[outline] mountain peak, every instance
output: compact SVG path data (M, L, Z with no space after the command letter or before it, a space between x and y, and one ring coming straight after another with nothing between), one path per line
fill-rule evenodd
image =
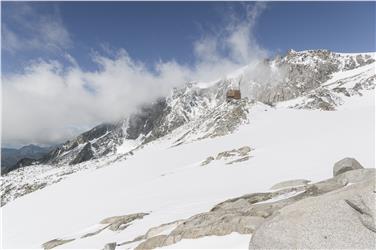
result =
M241 124L247 121L247 111L252 103L260 102L272 106L278 103L302 97L306 103L296 103L295 106L301 108L332 110L341 103L339 94L353 95L365 88L374 87L375 83L372 77L365 73L364 78L358 85L349 89L343 89L339 83L333 87L328 88L325 83L341 72L350 72L359 68L365 69L375 61L375 54L342 54L320 49L316 50L297 51L291 50L283 57L277 57L271 60L263 61L256 65L247 65L233 72L222 79L210 82L189 82L182 88L174 88L169 96L159 99L153 103L144 105L139 111L116 123L108 123L97 126L73 139L66 142L52 151L42 159L40 163L57 164L72 164L109 155L116 154L118 148L124 143L130 140L134 141L132 148L136 148L144 144L163 137L180 128L188 130L179 142L194 140L232 132ZM235 89L240 89L242 100L229 102L226 97L228 90ZM28 145L25 149L38 149L36 145ZM232 116L233 112L240 112L236 117ZM221 119L227 117L233 117L230 119Z

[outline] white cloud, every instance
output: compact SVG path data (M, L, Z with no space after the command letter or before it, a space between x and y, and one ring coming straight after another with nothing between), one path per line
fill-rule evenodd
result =
M147 70L145 66L132 60L126 53L122 52L114 59L98 56L94 59L101 66L101 70L91 72L84 71L76 66L65 68L59 63L55 61L39 61L34 63L22 74L7 75L2 77L3 105L3 141L7 143L19 144L28 143L36 143L47 144L62 141L81 131L104 121L110 121L118 119L136 110L139 105L145 102L167 94L173 86L177 86L189 74L181 67L174 62L162 63L157 66L157 73L153 73Z
M262 2L257 2L253 5L247 4L242 5L244 13L234 12L225 13L228 19L223 28L212 34L206 35L201 39L194 43L194 52L198 59L196 66L196 70L200 79L207 80L220 76L220 72L228 73L241 67L248 64L255 64L260 61L260 59L268 57L268 52L258 44L253 33L257 19L266 8L266 4Z
M216 34L208 35L194 43L194 52L196 56L196 61L193 66L181 65L174 61L158 62L151 71L142 62L136 61L129 56L125 50L121 49L117 51L115 56L105 56L99 53L93 54L93 61L97 63L100 69L95 71L86 71L80 68L75 59L65 52L65 58L72 64L67 67L56 61L35 61L22 73L2 76L3 108L3 130L2 139L3 143L17 145L31 143L48 144L61 142L93 126L105 121L112 121L126 116L135 111L141 104L152 101L159 97L167 95L173 87L180 86L188 81L195 80L215 80L245 65L258 62L260 58L266 56L266 51L260 48L253 37L253 28L257 17L264 8L257 3L253 8L245 8L247 18L241 19L231 18L226 27ZM69 33L60 31L43 37L58 47L62 47L69 43ZM56 37L66 37L63 43ZM111 49L106 45L106 50Z
M3 12L4 14L2 26L2 48L6 51L14 53L19 51L32 50L37 50L60 51L72 46L72 41L69 33L64 25L57 9L56 8L46 13L34 8L28 3L17 2L7 6L5 11L3 6Z

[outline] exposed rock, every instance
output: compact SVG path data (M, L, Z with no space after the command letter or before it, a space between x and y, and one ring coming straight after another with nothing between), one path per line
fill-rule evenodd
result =
M161 247L165 245L165 242L167 238L167 235L157 235L159 236L155 236L151 238L150 238L147 240L138 245L135 249L138 250L155 249L153 248Z
M349 97L351 96L348 90L344 87L335 87L337 88L333 88L333 92L334 91L338 93L341 93L348 97Z
M210 156L211 157L207 157L207 159L201 163L201 166L203 166L207 165L212 161L214 160L214 157Z
M98 234L104 230L105 229L109 227L111 225L106 225L108 226L105 226L101 228L96 231L85 234L82 236L81 237L81 238L85 238L93 236Z
M225 163L228 165L231 165L232 164L241 162L249 160L251 158L248 156L241 158Z
M118 216L110 217L105 219L100 222L102 224L110 224L109 229L113 231L117 231L122 230L129 226L129 223L137 219L141 219L145 216L149 214L147 213L138 213L134 214L126 215L122 216Z
M347 171L358 169L362 169L363 168L359 162L353 158L345 158L339 161L334 164L333 172L333 176L336 176Z
M306 99L302 102L293 106L293 108L300 109L310 109L312 110L317 109L325 111L332 111L336 110L336 107L342 103L342 99L336 95L330 90L325 88L319 88L315 89L310 92L306 95Z
M126 126L127 120L123 120L112 124L101 124L88 131L83 133L75 138L64 143L51 151L40 160L40 163L45 164L75 164L106 155L111 152L115 152L117 146L123 142L124 134L123 128ZM87 146L90 142L91 147Z
M140 235L130 241L126 241L119 244L117 245L120 246L125 245L139 241L144 240L149 240L150 238L150 241L144 242L140 244L141 249L148 249L158 245L162 246L164 244L164 240L163 237L157 237L160 236L167 236L166 233L168 233L184 222L186 220L178 220L168 223L162 224L162 225L150 228L144 235Z
M151 104L142 106L138 112L132 115L131 115L128 126L126 131L127 139L137 139L141 135L150 135L145 138L145 142L148 142L165 135L170 132L169 128L165 127L162 120L166 117L164 116L169 113L166 100L161 98L155 102Z
M147 239L146 238L145 235L142 235L138 236L132 240L123 242L116 245L120 246L129 244L143 240Z
M253 235L249 247L251 249L304 249L359 249L363 248L371 249L375 248L376 234L363 225L358 218L359 211L355 211L345 200L353 199L358 196L361 196L363 201L368 204L367 207L375 209L374 203L375 197L374 188L375 180L370 178L366 181L358 183L315 197L310 197L280 209L278 213L260 226Z
M87 233L83 235L77 237L81 238L85 238L93 236L98 234L107 228L113 231L119 231L124 229L129 226L131 222L138 219L142 219L145 216L149 214L147 213L134 213L136 214L132 214L121 216L115 216L106 218L101 221L100 224L106 224L106 225L93 232ZM47 242L42 245L44 249L50 249L55 247L69 242L74 240L77 238L74 238L66 240L59 239L55 239ZM115 243L109 243L105 245L104 249L115 249L117 244Z
M376 169L374 168L363 168L361 169L353 170L342 173L333 178L336 182L342 184L343 186L345 186L347 184L348 184L360 182L364 181L370 178L371 177L376 177ZM342 183L346 183L346 184L343 185L344 184Z
M358 213L358 217L362 224L371 231L376 233L376 226L375 217L376 219L375 209L371 209L361 198L357 197L354 198L356 199L350 200L345 200L346 203L351 207ZM374 207L374 204L371 204L372 207Z
M291 187L302 186L306 185L310 182L309 180L301 179L297 179L295 180L290 180L281 182L276 184L271 187L272 190L278 189Z
M347 55L331 52L327 50L310 50L300 52L292 51L283 56L261 62L254 67L257 72L258 67L264 71L271 73L276 66L281 74L274 77L259 77L245 73L240 75L219 80L207 87L202 87L192 82L188 83L183 87L173 89L169 96L161 98L154 102L140 107L138 111L115 123L99 125L73 139L66 142L51 152L39 162L43 164L64 164L69 163L76 164L79 160L73 161L88 143L92 144L93 153L90 158L88 154L81 160L94 159L115 153L118 146L122 144L125 139L139 139L141 145L167 135L179 128L186 126L185 131L176 142L177 145L194 140L226 135L233 132L242 124L248 122L249 107L256 102L262 102L272 106L277 102L289 100L299 97L303 97L303 103L295 103L295 108L334 110L342 103L341 96L350 96L356 94L361 94L360 90L374 88L376 80L375 75L361 74L335 82L333 88L322 85L332 77L333 73L354 69L374 62L373 56L365 54ZM226 102L226 93L235 83L241 83L242 99ZM345 86L348 81L357 83L353 86Z
M39 160L38 159L28 158L22 158L21 160L17 161L17 163L12 167L15 169L16 169L26 166L33 165L39 163Z
M250 194L227 200L214 206L209 212L197 214L183 221L166 224L150 229L146 235L138 238L138 240L145 240L138 245L137 249L150 249L174 244L183 239L192 239L215 235L219 236L237 232L241 234L249 234L260 235L255 238L255 243L250 243L250 248L340 248L346 246L339 244L338 246L334 245L335 240L326 240L333 235L339 240L336 230L337 224L343 219L341 214L351 211L355 214L355 218L363 228L373 233L376 227L374 223L375 213L369 195L376 196L373 191L364 192L358 188L353 188L368 182L372 183L374 190L374 183L375 169L357 169L342 173L334 177L320 182L309 184L307 180L294 180L280 183L276 185L278 190L271 192ZM315 246L316 236L312 236L313 241L312 245L299 244L305 240L310 242L311 238L304 239L310 232L311 223L313 228L312 234L319 233L323 226L319 224L324 220L330 220L326 217L333 217L333 224L324 223L325 228L322 240L330 243ZM287 221L272 232L266 231L274 226L274 221L280 217ZM165 234L169 224L175 227L169 234ZM301 232L302 236L295 240L297 231ZM284 211L290 211L291 206L296 209L286 215ZM329 209L334 209L328 214L324 216L320 213L326 213ZM292 229L296 223L300 225L297 230ZM368 235L357 238L369 240ZM280 246L278 241L279 236L283 238ZM284 233L285 228L289 228L290 232ZM362 194L361 198L357 199L357 194ZM264 245L259 242L267 241ZM341 211L345 207L347 212ZM353 215L351 223L355 220ZM299 224L307 222L304 226ZM344 230L343 226L338 230ZM264 233L258 233L260 229ZM293 245L298 241L299 245ZM359 246L370 244L369 242ZM370 189L369 184L366 188ZM354 190L348 192L345 190Z
M38 159L39 159L46 155L50 151L55 147L41 147L36 145L30 144L31 145L24 146L18 149L10 148L1 148L1 174L2 176L10 172L22 167L27 166L38 163Z
M250 234L265 220L261 217L249 216L242 216L238 214L228 214L221 212L209 212L207 213L203 213L192 217L181 224L168 235L161 235L150 238L138 245L136 249L150 249L173 244L183 239L193 239L213 235L221 236L229 234L233 232L237 232L241 234Z
M116 242L111 242L113 243L108 243L104 246L103 250L115 250L117 245L116 246Z
M224 158L224 159L236 156L248 156L248 155L251 150L252 149L248 146L245 146L238 149L234 149L229 151L225 151L218 154L216 158L216 160L220 160Z
M245 98L241 100L237 100L236 102L226 102L225 98L218 94L217 95L205 93L209 96L204 96L219 104L216 108L211 110L206 107L207 104L204 99L201 104L205 106L200 107L202 114L194 119L192 116L192 121L188 122L179 129L185 131L176 141L175 145L179 145L183 143L210 138L227 135L235 131L240 125L248 122L248 115L250 106L254 105L254 103ZM228 87L225 82L219 82L218 86L214 86L212 91L221 92Z
M263 213L259 213L256 211L263 210L269 210L265 208L269 204L256 204L267 201L275 197L288 193L295 192L305 191L308 189L305 187L295 187L276 191L275 192L259 193L254 193L231 199L225 201L218 204L211 209L211 211L218 211L222 210L229 211L236 210L249 213L248 214L252 213L253 217L254 216L268 217Z
M216 157L210 156L204 161L200 165L203 166L207 165L213 161L216 160L222 160L227 161L226 164L228 165L240 162L246 161L250 159L250 157L249 153L250 153L252 149L248 146L244 146L238 149L235 149L218 153Z
M241 155L239 156L244 156L248 155L248 154L252 149L248 146L244 146L240 148L236 151Z
M70 163L71 164L76 164L92 159L92 158L94 154L92 148L91 144L89 141L77 155Z
M171 229L174 229L185 221L186 220L178 220L172 222L160 225L161 226L154 227L148 230L146 234L145 233L145 238L147 239L153 237Z
M51 249L57 246L65 244L74 240L75 239L65 239L67 240L59 239L55 239L50 241L49 241L43 244L42 247L45 249Z
M146 239L144 242L140 243L137 249L149 249L174 244L183 239L193 239L202 237L215 235L220 236L226 235L235 232L242 234L251 234L268 217L273 214L273 212L290 203L294 200L283 201L276 204L272 203L258 204L256 202L265 201L279 195L290 192L297 189L288 189L270 193L262 193L252 194L228 200L217 205L208 212L195 215L179 223L175 229L171 231L168 235L164 235L160 237L156 236L150 238L144 237Z

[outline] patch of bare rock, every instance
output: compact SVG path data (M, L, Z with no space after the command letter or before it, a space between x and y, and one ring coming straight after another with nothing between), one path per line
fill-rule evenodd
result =
M214 235L221 236L230 234L234 232L250 235L249 249L299 249L303 248L316 249L336 249L340 248L355 249L374 249L376 240L375 211L375 169L365 169L353 159L346 158L335 164L334 177L317 183L311 183L307 180L295 180L287 181L274 185L271 192L250 194L227 200L214 206L210 211L198 214L174 224L175 228L168 233L164 233L156 227L152 229L157 233L141 235L131 242L140 242L135 249L152 249L174 244L184 239L194 239Z
M283 188L294 187L299 186L303 186L307 185L310 181L309 180L301 179L297 179L295 180L290 180L281 182L276 184L271 187L271 190L275 190Z
M225 151L218 153L216 157L210 156L205 159L201 164L201 166L204 166L209 164L213 161L217 161L221 160L224 161L228 165L240 162L249 160L251 156L250 157L250 153L253 149L251 147L247 146L243 146L243 147L236 149Z
M100 224L104 224L102 225L104 226L95 231L78 236L78 238L85 238L93 236L98 234L107 228L112 231L119 231L123 230L129 226L132 222L136 220L141 219L145 216L149 214L147 213L134 213L136 214L132 214L120 216L115 216L106 218L101 221ZM65 239L54 239L43 244L41 245L45 249L51 249L60 245L62 245L72 241L76 240L77 235L76 237ZM116 247L116 243L109 243L103 248L106 249L115 249Z

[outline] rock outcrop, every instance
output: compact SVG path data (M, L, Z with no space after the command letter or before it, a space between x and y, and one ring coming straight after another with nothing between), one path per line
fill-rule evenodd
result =
M119 231L123 230L129 226L133 221L141 219L149 213L134 213L136 214L131 214L120 216L115 216L106 218L98 223L103 225L93 231L80 235L76 233L74 236L63 239L57 238L42 244L43 249L51 249L57 246L65 244L75 240L78 238L86 238L94 236L102 232L103 230L108 229L112 231ZM105 245L104 248L106 250L114 250L118 244L116 242L112 242Z
M362 169L363 168L358 161L353 158L345 158L335 163L333 170L333 176L336 176L347 171L358 169Z
M281 182L276 184L271 187L271 190L274 190L284 188L300 186L304 186L308 184L311 181L303 179L302 179L299 179L295 180L290 180Z
M252 249L374 249L376 246L376 238L374 221L375 219L375 183L374 176L370 176L363 181L349 185L316 197L310 197L297 202L281 209L272 217L260 226L254 233L251 240L249 248ZM354 200L362 206L356 205L350 200Z
M112 243L108 243L104 246L103 250L115 250L117 245L116 242L110 242Z
M43 249L51 249L57 247L57 246L65 244L74 240L75 239L55 239L50 241L49 241L45 243L42 245Z
M119 231L125 229L129 224L131 222L138 219L142 219L145 216L149 214L147 213L135 213L137 214L132 214L121 216L117 216L111 217L104 219L99 223L102 224L107 224L109 225L109 229L113 231Z
M91 143L89 141L77 155L70 163L71 164L76 164L92 159L93 155L94 157L94 152L93 152Z
M210 156L205 159L201 164L201 166L204 166L209 164L215 160L218 161L223 161L228 165L233 164L235 163L249 160L250 156L250 152L254 149L248 146L243 146L243 147L236 149L225 151L218 153L216 157Z
M306 180L297 180L281 182L272 187L277 191L250 194L227 200L214 206L209 212L198 214L174 224L174 229L167 233L162 230L163 225L153 229L153 234L146 234L124 244L140 242L135 249L151 249L175 244L183 239L193 239L212 235L221 236L230 234L234 232L252 235L249 245L250 249L281 249L312 248L316 249L351 248L375 248L376 237L375 230L375 169L368 169L360 168L346 171L329 179L315 183L310 183Z

